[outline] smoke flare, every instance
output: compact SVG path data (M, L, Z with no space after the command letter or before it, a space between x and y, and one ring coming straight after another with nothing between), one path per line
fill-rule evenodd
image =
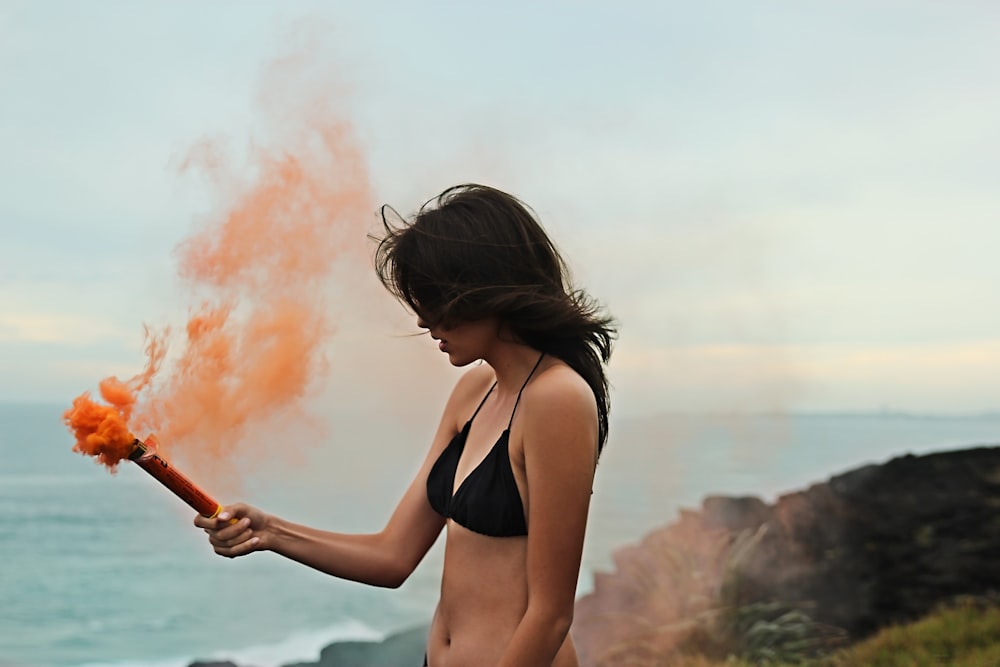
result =
M97 403L87 391L74 399L72 407L65 412L64 419L75 437L74 451L86 455L95 457L97 461L114 471L118 463L129 456L132 451L134 438L128 425L140 393L148 389L163 360L166 350L162 338L152 335L147 327L146 365L144 371L125 382L115 377L107 377L99 383L99 393L105 404Z

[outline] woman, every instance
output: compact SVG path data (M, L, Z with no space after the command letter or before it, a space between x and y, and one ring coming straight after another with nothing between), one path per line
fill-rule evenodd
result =
M206 531L216 552L229 558L267 549L337 577L391 588L402 584L447 527L440 600L429 633L425 663L435 667L478 667L577 666L576 654L569 635L595 465L607 436L609 401L605 369L615 335L613 323L584 292L570 287L565 265L542 227L519 200L495 189L478 185L454 186L423 207L410 223L394 227L383 212L384 233L375 252L376 270L386 288L415 312L419 328L426 329L453 366L472 366L454 386L424 463L381 532L363 535L340 534L298 525L244 504L229 505L216 519L197 517L194 523Z

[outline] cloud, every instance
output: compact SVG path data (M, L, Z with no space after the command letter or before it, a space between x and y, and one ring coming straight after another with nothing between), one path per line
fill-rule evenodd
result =
M616 406L625 414L660 412L862 411L876 408L935 413L960 413L996 411L1000 394L1000 338L929 344L796 344L774 345L734 344L695 344L689 345L621 344L612 362L612 378L616 391Z

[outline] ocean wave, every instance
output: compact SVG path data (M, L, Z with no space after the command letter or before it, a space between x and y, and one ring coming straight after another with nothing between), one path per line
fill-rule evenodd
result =
M186 667L196 661L231 661L239 665L252 665L256 667L278 667L289 663L318 660L321 650L329 644L340 641L381 641L387 635L358 620L350 619L326 628L297 632L275 643L237 647L213 651L205 655L187 656L150 660L135 660L108 662L91 662L80 664L73 667Z

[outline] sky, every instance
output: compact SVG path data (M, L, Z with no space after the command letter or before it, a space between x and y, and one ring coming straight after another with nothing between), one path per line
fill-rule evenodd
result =
M280 142L303 121L303 103L320 98L350 123L371 191L371 226L382 202L408 213L451 184L480 181L513 192L533 207L569 261L577 281L617 316L621 330L610 369L615 413L895 411L957 415L1000 410L1000 188L1000 5L989 2L737 2L295 2L6 2L0 15L0 401L66 403L107 375L131 376L142 367L143 325L182 326L196 296L178 273L178 246L226 206L224 188L185 163L205 140L227 144L237 156ZM456 373L417 331L411 316L379 290L372 273L353 269L338 276L329 306L338 324L325 347L332 369L320 390L342 410L439 406ZM354 238L351 252L371 252L362 224Z

